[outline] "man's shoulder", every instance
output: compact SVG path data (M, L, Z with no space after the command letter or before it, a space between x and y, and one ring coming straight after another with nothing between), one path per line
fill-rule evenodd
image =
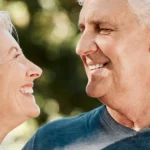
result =
M75 139L80 137L88 135L90 130L89 129L92 123L96 120L95 116L97 116L101 107L99 107L97 108L92 110L88 112L83 113L79 115L72 117L65 118L50 122L40 128L39 129L36 134L36 140L47 139L54 141L59 139L63 141L64 138L69 141L71 137Z
M81 128L85 128L86 125L92 118L93 117L99 112L100 107L95 109L94 109L88 112L83 113L79 115L72 117L65 118L50 122L43 126L39 129L39 132L43 132L44 133L45 131L47 135L47 132L52 133L56 133L57 130L59 133L62 132L64 133L64 131L66 132L70 132L74 130L77 130Z
M28 150L28 148L38 150L47 150L46 147L49 149L53 149L57 147L62 147L68 145L77 141L80 139L85 139L89 134L95 130L95 124L98 124L96 123L100 121L96 118L99 118L99 115L102 107L100 107L90 111L73 117L61 119L51 122L48 123L40 128L36 133L25 146L24 150ZM42 148L44 145L45 149Z
M50 122L40 128L38 132L44 132L42 133L46 132L47 135L47 132L51 133L55 132L53 133L59 132L59 134L62 130L64 132L65 130L69 130L70 128L72 129L78 127L77 124L81 124L80 125L80 128L82 124L83 125L86 119L87 113L82 113L84 114L81 114L77 116L71 117L60 119L53 121Z

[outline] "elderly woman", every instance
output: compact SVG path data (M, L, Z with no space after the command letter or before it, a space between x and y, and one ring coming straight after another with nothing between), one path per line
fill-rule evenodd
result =
M35 99L33 95L33 87L34 83L33 83L36 78L40 77L42 70L37 66L28 60L24 55L21 48L20 47L16 41L12 36L11 34L14 28L9 17L7 12L0 11L0 142L3 142L2 141L7 134L13 129L30 118L36 117L40 114L39 108L35 102Z

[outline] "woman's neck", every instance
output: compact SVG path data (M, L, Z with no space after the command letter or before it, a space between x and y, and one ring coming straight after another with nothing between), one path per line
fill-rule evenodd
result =
M12 116L5 116L1 114L0 115L0 143L1 143L8 133L21 124L25 121L29 119L23 120L25 119L19 120L15 120L15 118L12 119Z

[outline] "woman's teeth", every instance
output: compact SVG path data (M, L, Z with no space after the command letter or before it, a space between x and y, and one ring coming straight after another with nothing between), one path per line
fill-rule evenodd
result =
M21 93L26 94L33 94L34 92L32 88L26 87L24 87L20 89Z

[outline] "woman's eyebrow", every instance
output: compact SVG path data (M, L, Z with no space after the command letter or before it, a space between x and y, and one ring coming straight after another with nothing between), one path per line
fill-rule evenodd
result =
M20 51L22 53L23 53L22 49L17 47L18 46L12 46L9 50L9 51L13 49L16 49L18 53Z

